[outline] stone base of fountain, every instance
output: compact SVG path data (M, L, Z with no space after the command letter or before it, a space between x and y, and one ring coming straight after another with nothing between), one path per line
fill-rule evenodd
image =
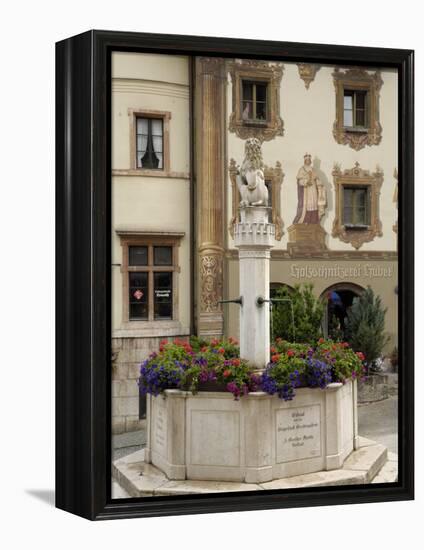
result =
M321 471L339 469L352 451L358 447L356 382L349 381L345 384L330 384L326 389L298 388L294 399L288 402L262 392L251 393L238 401L228 392L200 392L195 395L181 390L166 390L164 396L150 397L148 401L147 446L145 450L145 462L154 464L171 480L213 480L258 483Z

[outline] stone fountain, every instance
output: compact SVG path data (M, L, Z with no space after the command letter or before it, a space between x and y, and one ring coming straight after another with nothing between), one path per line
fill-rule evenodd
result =
M262 392L251 393L237 401L227 392L200 392L196 395L180 390L165 390L165 396L149 397L147 405L147 446L145 450L145 461L153 463L172 480L194 479L198 480L239 481L250 483L260 483L282 478L326 470L340 469L349 454L358 447L356 382L349 381L345 384L330 384L326 389L298 388L294 401L286 401ZM236 301L240 308L240 356L259 369L263 369L269 360L270 342L269 282L270 252L274 244L275 226L269 222L268 191L265 185L260 142L254 138L246 140L246 157L238 170L237 181L240 197L240 219L235 228L235 246L239 249L240 273L240 299Z

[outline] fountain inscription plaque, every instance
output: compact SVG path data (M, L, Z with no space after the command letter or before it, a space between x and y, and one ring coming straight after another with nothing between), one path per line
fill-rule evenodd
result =
M315 458L321 456L321 406L318 404L299 407L292 407L284 409L280 409L276 411L276 462L279 463L311 458Z

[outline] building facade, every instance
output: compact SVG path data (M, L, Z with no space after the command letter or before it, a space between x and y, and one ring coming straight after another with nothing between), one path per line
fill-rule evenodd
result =
M386 330L389 336L388 353L397 343L397 72L389 69L327 66L232 59L187 57L114 52L112 67L112 316L113 380L112 408L114 433L138 429L144 413L136 382L140 362L164 339L198 334L207 337L238 336L238 305L221 305L220 300L239 297L238 258L233 239L239 201L236 176L244 158L246 142L251 138L259 139L265 181L269 191L270 216L276 227L276 243L271 253L271 288L312 282L315 294L328 302L323 331L327 332L334 311L341 321L353 298L370 285L386 306Z

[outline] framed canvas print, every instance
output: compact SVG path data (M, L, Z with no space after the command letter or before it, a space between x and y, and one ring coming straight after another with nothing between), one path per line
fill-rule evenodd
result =
M57 457L56 506L89 519L102 519L413 499L413 51L401 50L98 31L92 31L57 43L57 364L56 371Z

